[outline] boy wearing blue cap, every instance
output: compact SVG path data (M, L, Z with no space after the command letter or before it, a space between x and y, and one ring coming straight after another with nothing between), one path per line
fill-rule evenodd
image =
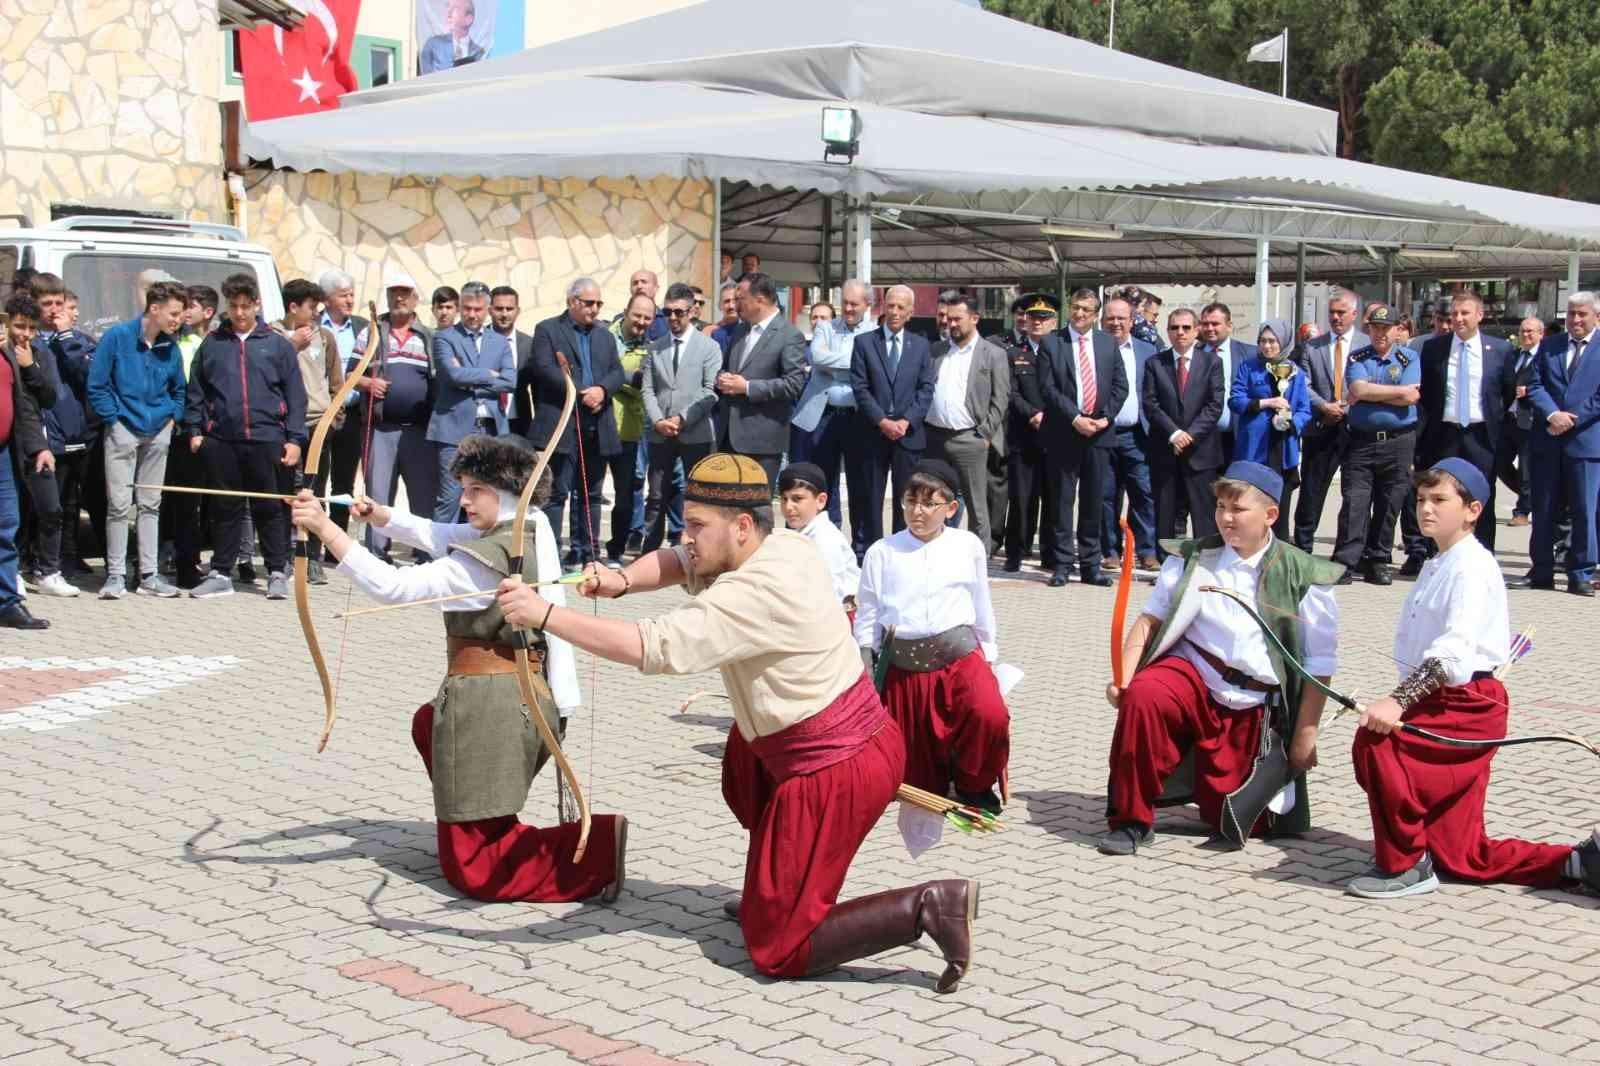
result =
M1273 535L1282 485L1280 474L1260 463L1234 462L1215 483L1217 536L1163 543L1168 554L1152 594L1125 639L1122 651L1127 686L1107 685L1107 699L1119 711L1110 753L1107 814L1109 830L1099 847L1107 855L1130 855L1153 840L1154 806L1194 801L1204 821L1238 844L1257 828L1288 835L1310 828L1304 772L1317 764L1316 739L1325 696L1304 680L1263 632L1264 625L1311 675L1325 681L1335 672L1338 610L1331 587L1343 572L1339 565L1315 558ZM1285 786L1242 795L1258 764ZM1192 759L1192 783L1177 771ZM1259 623L1233 597L1248 602L1260 617ZM1261 813L1263 799L1271 799L1270 813ZM1277 770L1266 769L1275 754Z
M1405 603L1393 653L1403 678L1391 694L1363 708L1352 752L1357 781L1367 793L1374 834L1375 867L1346 885L1350 894L1373 899L1396 898L1431 892L1439 886L1436 869L1457 880L1552 887L1582 883L1600 892L1600 832L1574 847L1486 837L1483 809L1495 747L1450 747L1399 731L1403 722L1443 735L1478 741L1505 737L1509 707L1506 690L1493 673L1510 658L1510 631L1504 582L1492 552L1473 535L1491 488L1480 469L1463 458L1448 458L1416 476L1418 524L1423 535L1434 540L1439 554L1426 561Z

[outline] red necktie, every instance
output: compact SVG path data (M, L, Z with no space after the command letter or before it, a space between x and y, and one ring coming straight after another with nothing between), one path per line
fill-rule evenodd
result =
M1178 356L1177 376L1178 390L1180 397L1185 390L1188 377L1188 355Z
M1095 409L1097 394L1093 362L1088 349L1088 335L1080 335L1077 356L1077 364L1082 397L1081 410L1084 415L1091 415Z

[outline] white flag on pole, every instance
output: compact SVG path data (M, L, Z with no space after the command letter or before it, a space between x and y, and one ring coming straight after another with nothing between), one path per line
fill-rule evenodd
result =
M1253 45L1248 54L1247 61L1256 62L1282 62L1284 57L1285 34L1281 33L1273 38Z

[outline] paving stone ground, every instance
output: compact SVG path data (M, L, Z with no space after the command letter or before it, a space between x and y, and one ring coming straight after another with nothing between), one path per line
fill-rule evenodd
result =
M1215 853L1190 813L1163 812L1158 843L1129 861L1097 855L1112 714L1103 701L1111 591L1046 588L1041 576L995 582L1002 657L1027 672L1014 694L1011 828L991 838L952 838L913 862L887 816L859 853L846 896L939 876L978 876L984 889L974 971L954 997L931 993L939 961L926 944L855 964L823 979L777 983L755 976L721 904L739 883L744 836L719 799L718 760L729 721L716 699L675 713L689 693L718 686L716 677L651 678L579 657L588 710L570 729L568 748L597 810L630 816L629 891L617 905L489 905L458 898L437 873L429 788L408 736L409 714L433 693L443 663L438 619L409 610L353 622L343 652L339 723L325 755L313 751L324 711L292 606L249 593L214 601L39 601L54 629L0 639L0 1059L12 1064L317 1063L802 1063L1419 1063L1600 1061L1600 898L1564 892L1448 885L1434 895L1378 906L1341 895L1341 884L1368 864L1370 825L1349 765L1350 720L1327 725L1312 794L1317 829L1304 838ZM1600 700L1592 686L1600 605L1560 593L1512 592L1513 625L1538 624L1535 652L1510 673L1514 729L1600 733ZM1539 746L1501 752L1487 806L1490 831L1567 842L1591 831L1600 763L1575 748ZM1393 684L1388 649L1406 586L1341 588L1345 640L1338 686L1370 698ZM329 663L338 657L347 586L338 575L312 597ZM679 592L603 605L620 618L672 606ZM525 817L552 820L555 787L548 773L537 781ZM1502 528L1508 573L1525 568L1526 531Z

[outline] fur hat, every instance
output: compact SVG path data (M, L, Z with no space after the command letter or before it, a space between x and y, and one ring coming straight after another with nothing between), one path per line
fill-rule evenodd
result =
M457 478L467 476L513 495L520 494L536 461L536 453L525 439L515 435L497 437L478 434L469 436L462 440L451 463L450 473ZM548 498L551 473L547 467L532 498L532 506L540 506Z

